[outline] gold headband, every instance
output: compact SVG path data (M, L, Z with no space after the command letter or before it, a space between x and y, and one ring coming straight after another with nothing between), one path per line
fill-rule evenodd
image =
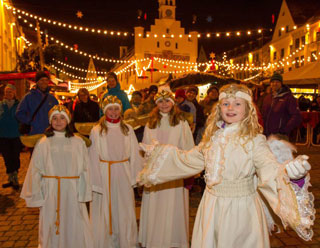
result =
M102 103L102 109L104 114L106 110L109 106L115 105L117 105L121 108L119 109L122 109L122 104L121 100L118 99L117 96L108 95L104 100Z
M71 115L68 109L63 105L55 105L55 106L51 108L49 112L48 111L49 123L51 124L52 117L56 114L61 114L65 116L69 124L71 120Z
M246 100L250 102L252 101L252 99L250 95L242 91L238 91L234 94L228 94L224 92L220 93L219 97L219 101L220 100L224 98L234 97L238 97Z
M162 91L157 93L154 98L156 104L160 99L169 99L173 104L175 103L173 94L170 92L166 90L162 90Z

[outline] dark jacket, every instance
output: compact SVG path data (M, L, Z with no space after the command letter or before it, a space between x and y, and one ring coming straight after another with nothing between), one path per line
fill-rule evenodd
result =
M79 122L79 123L90 122L97 122L99 119L99 104L89 99L87 103L82 102L78 102L75 107L73 115L73 121L74 123Z
M131 107L129 100L126 93L122 90L120 89L120 85L118 82L116 86L117 87L109 89L108 87L108 91L105 95L104 93L103 99L105 99L107 95L117 96L118 98L122 103L122 107L123 113L128 109L132 108Z
M12 107L10 109L8 106L5 102L6 101L1 101L0 104L0 137L3 138L16 138L20 136L20 134L18 130L18 121L16 118L15 114L19 101L17 100L16 99Z
M196 127L199 128L204 126L205 124L206 119L204 114L204 110L202 106L200 105L196 99L195 98L192 102L196 108Z
M38 89L30 89L32 90L26 94L19 104L16 111L16 116L19 121L26 124L31 124L31 128L30 135L37 134L42 134L49 125L48 114L49 111L53 106L58 104L57 99L52 95L47 92L45 93L42 92ZM41 107L35 116L34 120L31 120L34 112L38 107L42 100L45 94L49 94L46 100Z
M287 86L283 86L275 95L270 94L265 97L263 102L262 111L264 123L264 133L267 137L272 134L286 134L288 137L292 130L298 127L302 121L302 117L296 100Z

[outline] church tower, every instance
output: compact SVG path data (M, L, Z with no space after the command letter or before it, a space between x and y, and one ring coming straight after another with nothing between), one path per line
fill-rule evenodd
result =
M175 14L176 4L176 0L158 0L159 4L159 19L171 19L175 20Z

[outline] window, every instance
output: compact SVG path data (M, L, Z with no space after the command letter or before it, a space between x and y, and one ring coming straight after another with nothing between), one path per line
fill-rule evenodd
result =
M284 48L281 49L280 59L283 59L284 57Z
M178 49L178 43L175 44L176 49Z
M295 60L295 67L298 68L299 68L299 57L296 57Z
M312 51L314 52L311 52L311 62L315 62L316 60L316 51Z
M276 60L277 58L277 53L278 52L274 51L273 56L273 60Z
M166 31L168 35L170 31L170 30L167 28Z
M288 70L291 71L292 71L292 67L289 67Z
M157 48L161 47L160 46L160 42L158 40L157 42Z
M301 44L304 45L305 45L305 36L302 36L301 39Z
M316 41L320 41L320 32L319 30L316 34Z
M289 31L289 25L287 25L286 28L286 33L290 32Z
M304 56L301 56L300 59L300 66L303 66L304 64Z
M259 53L256 53L256 62L260 61L259 60Z
M300 46L300 40L298 37L295 41L295 49L298 49Z
M293 45L290 45L289 50L290 48L290 55L293 51Z
M278 35L280 38L281 34L281 29L279 29Z

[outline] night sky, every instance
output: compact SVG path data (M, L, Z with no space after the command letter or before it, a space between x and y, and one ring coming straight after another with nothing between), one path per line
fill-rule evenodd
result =
M138 21L138 9L144 16L146 12L147 19L139 22L148 30L150 26L158 16L158 0L148 0L128 1L120 0L112 1L108 0L102 1L43 1L35 0L31 1L21 0L13 0L13 5L18 8L22 9L34 14L55 20L78 25L111 30L112 29L133 32L133 27L137 25ZM257 1L241 0L231 0L227 1L219 0L176 0L176 19L181 21L182 25L188 33L191 29L201 32L218 32L244 30L262 28L272 29L275 24L272 24L272 13L276 18L281 6L282 0ZM121 38L84 33L60 28L42 24L41 28L67 44L78 44L79 49L101 56L119 58L119 45L133 46L133 37ZM257 38L258 37L244 38L235 37L218 39L213 37L209 39L203 38L199 39L199 50L202 45L207 53L207 56L212 51L218 54ZM70 54L70 52L66 52L64 57L68 57L68 63L86 68L88 65L88 59L80 56ZM96 63L97 69L109 69L112 64L101 63ZM76 15L76 11L81 11L84 15L80 20ZM193 15L197 16L196 24L192 24Z

